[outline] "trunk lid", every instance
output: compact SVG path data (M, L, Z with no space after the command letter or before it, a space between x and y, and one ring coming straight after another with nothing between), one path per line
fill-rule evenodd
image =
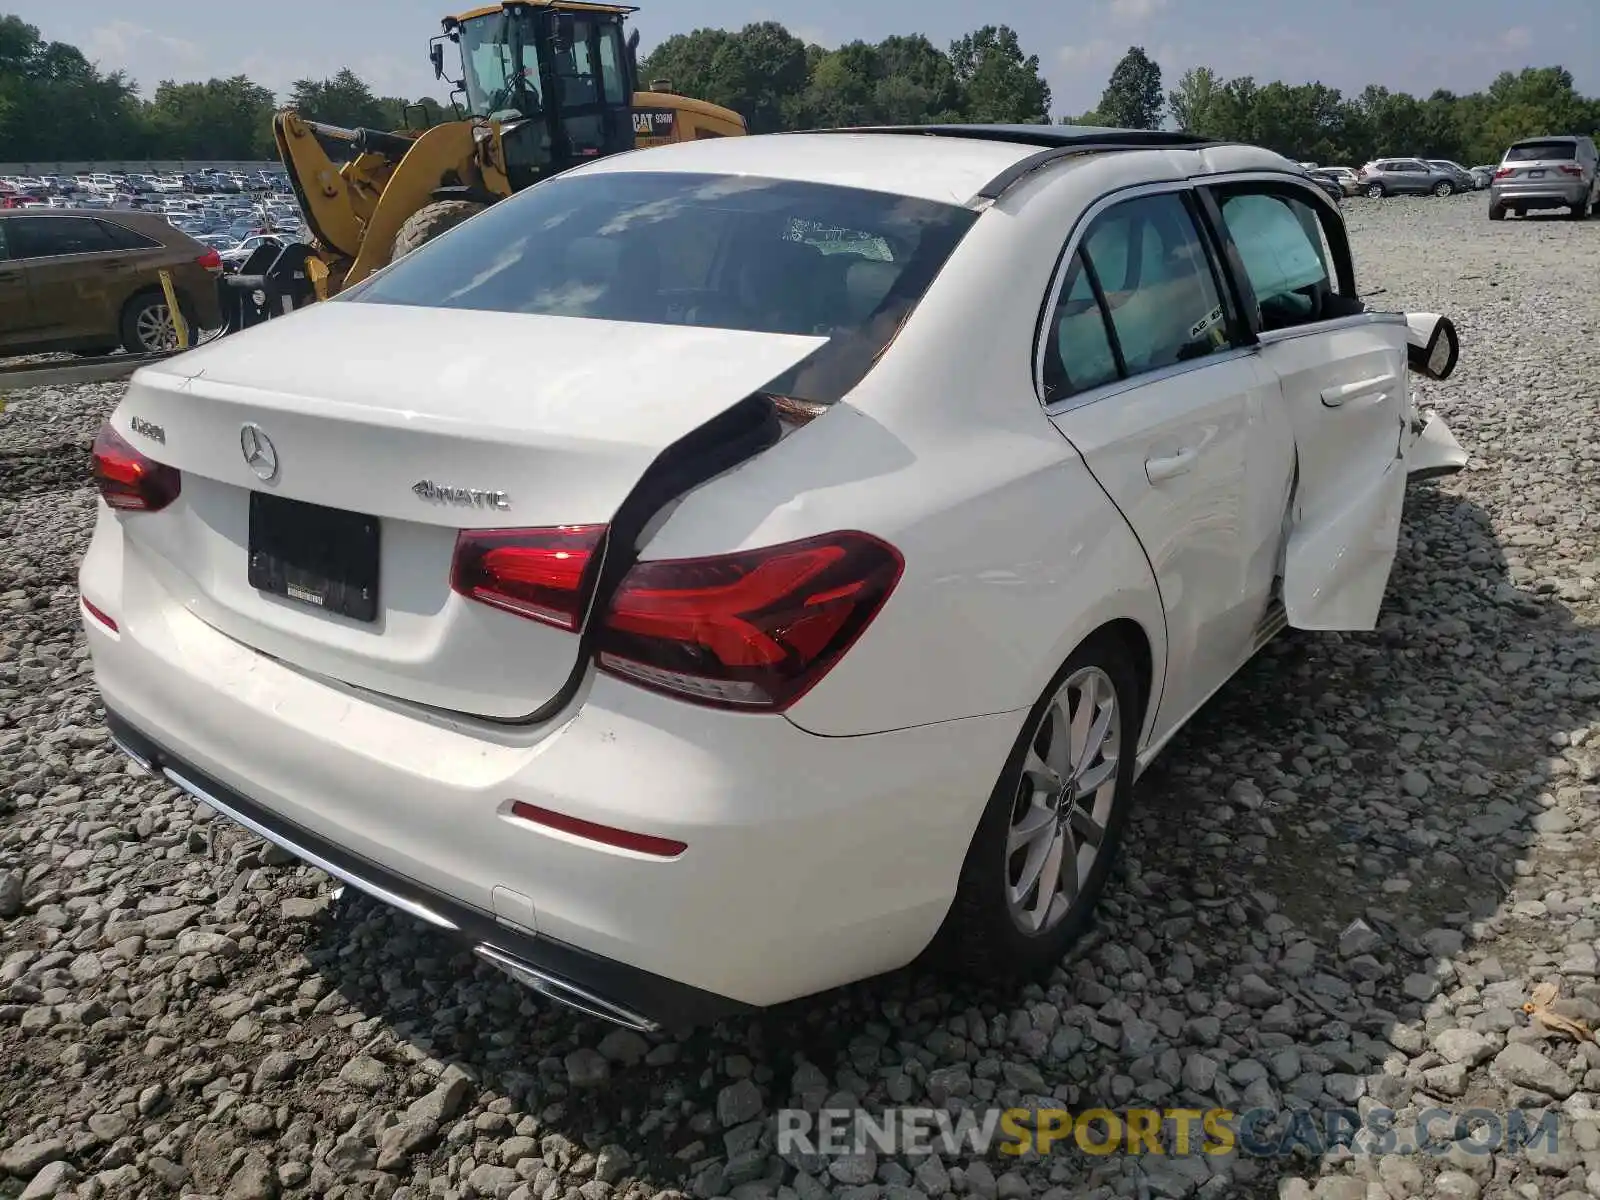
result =
M407 701L497 719L525 718L558 694L578 661L579 636L470 601L450 590L457 531L608 523L660 452L747 397L817 348L820 338L462 310L442 310L334 301L285 316L136 373L112 423L132 445L183 473L181 497L170 508L123 522L131 553L141 554L168 599L235 639L310 672ZM251 585L252 492L372 518L378 571L374 620L356 619ZM322 538L319 524L304 539Z

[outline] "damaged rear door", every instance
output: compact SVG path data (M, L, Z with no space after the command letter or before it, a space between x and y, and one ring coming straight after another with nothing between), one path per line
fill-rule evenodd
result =
M1309 188L1287 180L1230 183L1210 189L1210 212L1227 240L1244 310L1256 324L1262 362L1277 375L1295 438L1296 464L1280 570L1285 611L1290 625L1311 630L1369 630L1375 626L1395 555L1407 479L1405 453L1411 407L1408 396L1408 328L1403 314L1367 313L1356 295L1347 242L1337 213Z

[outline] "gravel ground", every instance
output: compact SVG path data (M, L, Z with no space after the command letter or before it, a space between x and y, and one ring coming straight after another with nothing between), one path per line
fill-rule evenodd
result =
M1385 287L1384 305L1446 312L1460 323L1465 355L1455 380L1423 389L1474 456L1466 474L1414 488L1386 613L1373 635L1287 635L1227 688L1153 769L1097 929L1046 987L991 993L910 972L680 1039L643 1039L553 1010L408 920L351 897L330 904L327 881L124 764L103 733L76 620L74 572L94 515L83 452L117 385L16 396L0 427L0 1196L270 1196L623 1198L926 1200L1100 1197L1600 1197L1600 1045L1555 1035L1521 1010L1535 984L1558 982L1557 1012L1600 1023L1600 863L1591 842L1600 808L1600 374L1592 344L1600 325L1600 222L1487 222L1482 197L1347 204L1364 287ZM1555 1150L1468 1154L1446 1121L1429 1124L1440 1154L1132 1156L781 1158L772 1151L777 1108L827 1105L1032 1105L1393 1109L1402 1146L1431 1107L1556 1113L1563 1135Z

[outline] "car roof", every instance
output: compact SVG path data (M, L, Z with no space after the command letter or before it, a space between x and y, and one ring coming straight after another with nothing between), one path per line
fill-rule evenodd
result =
M1260 148L1213 141L1191 134L1078 126L1001 125L883 126L695 140L654 147L647 155L637 152L614 155L583 166L577 173L671 172L693 174L742 175L850 187L960 205L1000 195L1012 183L1057 159L1096 151L1147 152L1162 160L1152 166L1155 179L1245 169L1299 170L1282 157ZM1197 170L1192 155L1197 151L1205 157Z

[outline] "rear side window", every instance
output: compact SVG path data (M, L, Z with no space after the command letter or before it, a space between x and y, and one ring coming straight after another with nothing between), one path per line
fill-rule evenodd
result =
M1096 217L1066 269L1061 292L1046 332L1042 372L1047 405L1111 381L1201 358L1230 346L1224 308L1212 262L1182 195L1170 193L1129 200Z
M410 254L370 280L342 293L341 301L497 311L811 336L830 339L825 360L844 371L776 381L788 396L829 402L865 370L916 305L978 215L963 207L859 189L755 177L643 172L600 172L557 177L494 206Z
M113 246L118 249L130 250L160 248L160 242L112 221L99 221L98 223Z
M1513 146L1507 151L1504 162L1532 161L1571 161L1577 157L1577 144L1575 140L1565 139L1551 139L1520 143Z
M1227 346L1220 297L1206 251L1182 198L1173 193L1131 200L1104 213L1095 222L1083 244L1084 256L1096 274L1128 374L1158 369L1215 352Z
M13 217L9 223L11 254L13 258L39 258L108 251L115 248L101 223L90 217Z

